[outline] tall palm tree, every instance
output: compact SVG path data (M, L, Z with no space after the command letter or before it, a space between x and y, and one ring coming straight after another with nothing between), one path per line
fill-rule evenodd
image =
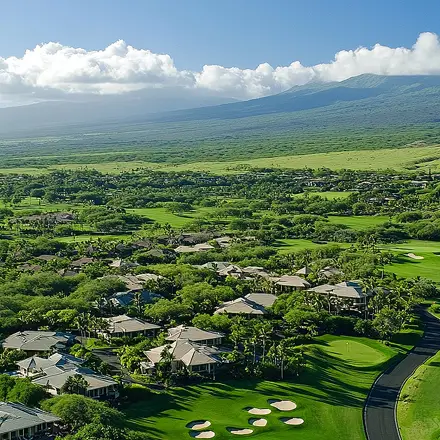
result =
M61 389L61 392L67 394L76 394L85 395L87 391L89 385L88 383L81 374L76 374L72 376L69 376L64 384Z

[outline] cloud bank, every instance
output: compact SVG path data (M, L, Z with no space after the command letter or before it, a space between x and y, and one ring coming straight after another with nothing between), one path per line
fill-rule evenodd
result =
M20 57L0 58L0 97L5 101L37 99L52 99L70 94L112 94L151 88L171 88L202 89L225 96L243 99L265 96L286 90L296 85L303 85L313 80L328 81L341 81L350 77L365 73L388 75L440 74L440 44L438 35L431 33L421 33L412 48L392 48L378 44L371 48L360 47L354 50L344 50L337 53L331 62L312 66L304 66L297 60L286 66L273 67L266 63L261 64L255 69L228 68L216 65L205 65L200 72L180 70L176 67L170 55L154 53L148 50L135 48L120 40L100 51L89 51L52 42L37 46Z

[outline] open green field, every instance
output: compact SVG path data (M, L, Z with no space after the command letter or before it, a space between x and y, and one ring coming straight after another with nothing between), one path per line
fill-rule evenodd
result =
M277 249L280 254L286 254L295 252L306 249L314 249L321 246L326 245L324 244L320 244L307 239L281 239L277 241ZM336 244L342 247L348 247L351 245L347 243L336 243L330 242L326 244Z
M184 226L192 221L196 218L208 213L213 209L211 208L197 208L196 210L179 215L170 212L165 208L160 207L156 208L145 208L129 209L126 211L142 216L146 217L150 219L163 225L167 223L174 228L180 228Z
M307 167L316 169L324 167L332 169L381 170L392 168L397 170L426 169L430 168L434 171L440 170L440 146L435 145L431 146L416 146L394 149L339 151L324 153L278 156L236 161L222 161L181 163L177 164L149 162L137 160L132 161L121 161L90 163L68 163L52 165L45 167L1 168L0 172L8 173L17 172L24 172L32 174L39 174L61 169L81 169L92 168L107 173L117 173L138 168L148 168L166 171L204 171L217 174L236 173L252 168L270 167L275 168L297 169Z
M420 240L410 240L401 244L382 245L382 248L392 251L396 254L397 258L395 262L385 267L386 271L394 273L399 276L413 278L418 276L430 279L440 283L440 242L436 242ZM424 258L418 260L405 256L408 252Z
M303 193L295 194L294 197L302 197L307 194L310 195L317 195L321 197L326 198L329 200L332 200L340 198L342 199L346 198L352 194L354 193L351 191L325 191L321 192L313 191L308 191L307 193Z
M125 409L128 427L148 432L153 440L190 438L186 423L197 420L209 420L216 439L229 439L237 437L225 430L230 427L255 429L251 436L263 440L278 440L297 438L308 440L363 440L362 407L369 389L375 378L386 366L389 361L409 349L419 335L419 331L412 330L402 336L409 345L401 346L394 344L388 347L377 341L364 338L325 336L317 338L316 343L308 348L309 367L301 376L298 382L282 382L250 380L232 380L224 382L211 382L180 388L161 394L145 391L145 397ZM251 427L248 421L252 416L244 409L248 407L269 408L268 399L282 399L294 401L298 406L294 411L282 412L272 408L272 413L265 417L268 421L267 427ZM281 417L300 417L306 422L300 426L288 426L281 422Z
M363 230L367 229L383 224L389 220L389 216L329 216L328 219L330 223L343 224L354 230Z
M440 438L440 400L438 394L438 386L440 382L440 353L437 354L417 369L415 373L407 382L402 390L397 412L399 426L403 440L434 440Z

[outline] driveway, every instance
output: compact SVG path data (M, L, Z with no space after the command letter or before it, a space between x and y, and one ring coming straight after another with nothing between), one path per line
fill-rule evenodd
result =
M364 417L364 426L368 440L401 440L396 418L396 413L397 401L400 390L407 378L411 376L417 367L421 365L440 350L440 321L426 311L421 309L420 314L425 326L425 332L418 345L399 363L393 366L378 378L371 390L365 406Z

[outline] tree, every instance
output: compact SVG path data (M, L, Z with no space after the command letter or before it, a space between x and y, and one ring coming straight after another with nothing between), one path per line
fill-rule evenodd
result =
M85 395L89 385L85 378L80 374L75 374L74 376L69 376L64 384L61 389L61 393L72 394L76 394Z
M79 429L77 433L68 436L63 439L67 440L148 440L148 436L142 433L121 428L111 426L107 426L100 423L98 424L89 424Z
M83 396L76 394L64 394L44 401L42 404L42 409L51 412L62 419L62 421L74 430L76 430L90 423L112 426L122 426L123 420L123 415L118 411L110 407L105 403Z
M10 391L7 396L7 400L15 402L19 402L27 406L36 407L47 395L43 387L32 383L29 379L16 379L16 382L14 386Z
M387 307L384 307L376 316L373 321L373 326L383 341L384 340L390 340L394 334L398 332L401 328L403 323L403 318L402 313Z

